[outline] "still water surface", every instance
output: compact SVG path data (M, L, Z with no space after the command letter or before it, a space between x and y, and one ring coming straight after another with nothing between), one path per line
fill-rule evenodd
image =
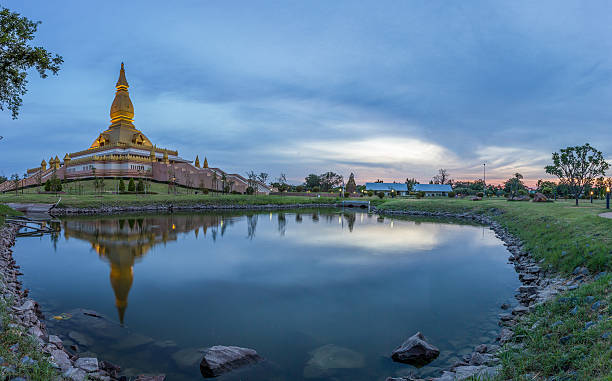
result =
M42 306L50 332L57 334L83 356L95 355L123 366L124 374L165 373L169 380L199 380L199 349L215 345L233 345L254 348L266 359L264 363L218 378L222 380L341 380L362 381L383 380L388 376L409 374L436 375L478 344L494 340L499 304L512 300L513 291L519 284L512 267L506 263L507 251L489 228L449 221L385 218L365 213L347 213L337 210L304 210L292 212L216 213L64 218L55 226L62 231L52 237L18 239L14 255L24 271L24 285ZM391 362L389 355L395 347L418 330L442 350L440 358L421 369ZM80 308L95 310L103 319L79 313ZM52 319L64 312L67 320Z

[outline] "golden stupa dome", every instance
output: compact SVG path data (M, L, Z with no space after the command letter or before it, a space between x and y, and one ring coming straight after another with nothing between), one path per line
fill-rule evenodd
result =
M128 90L129 86L125 75L124 64L122 62L121 66L119 78L116 84L116 94L110 110L111 123L115 123L123 121L131 124L134 116L134 108L129 96Z

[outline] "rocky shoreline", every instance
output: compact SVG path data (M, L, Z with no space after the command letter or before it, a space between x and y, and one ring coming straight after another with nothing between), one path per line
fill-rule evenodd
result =
M290 209L313 208L331 208L336 207L336 203L308 203L306 204L298 203L296 204L290 204L238 205L191 204L158 204L131 206L111 206L103 205L99 207L80 208L76 207L58 207L50 209L50 214L55 216L78 215L106 215L137 212L163 212L190 211L224 210L228 211L239 210L279 210Z
M13 328L22 329L35 339L41 353L48 354L51 365L56 368L62 379L77 381L87 380L110 381L127 381L126 377L119 376L120 367L105 361L101 361L93 357L86 357L80 358L65 350L61 339L57 336L48 334L38 303L28 297L28 289L22 289L22 284L18 277L22 274L12 255L12 249L14 245L19 227L8 224L0 226L0 286L0 296L8 306L9 316L12 321ZM165 376L137 376L136 381L163 381Z
M511 342L514 334L512 327L516 325L523 315L528 313L538 305L550 299L561 292L570 289L577 288L579 283L585 282L588 275L588 270L582 269L576 273L577 277L569 280L559 277L553 272L541 267L542 261L536 262L524 248L521 241L509 233L498 223L489 217L468 212L463 213L413 211L397 211L379 210L373 207L373 212L383 215L392 216L413 216L454 218L473 221L488 226L504 244L510 253L508 260L513 264L522 284L516 291L515 297L519 304L511 310L509 305L505 304L500 307L504 312L499 315L499 324L501 330L496 340L500 345L479 344L472 353L466 355L450 369L437 378L427 378L432 381L449 381L462 380L475 376L492 376L498 373L501 368L499 354L502 345ZM410 377L389 377L386 381L425 381L421 378ZM503 213L495 210L491 213Z

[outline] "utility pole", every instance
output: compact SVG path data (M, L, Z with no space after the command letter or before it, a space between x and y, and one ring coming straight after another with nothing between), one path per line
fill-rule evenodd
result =
M486 196L486 163L483 163L483 195Z

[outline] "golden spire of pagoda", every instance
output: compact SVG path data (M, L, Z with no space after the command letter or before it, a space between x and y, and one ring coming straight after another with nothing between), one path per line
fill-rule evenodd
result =
M47 164L45 160L43 159L41 163L41 167L43 171L47 169L46 168Z
M204 162L202 167L204 168L208 168L208 164L207 159L205 156Z
M152 161L156 161L155 146L151 146L150 153L150 160Z
M120 322L123 326L125 313L128 303L128 297L133 281L133 268L131 265L111 262L110 280L115 296L115 302L118 312Z
M111 127L123 125L127 125L133 128L134 108L129 96L128 90L129 86L125 74L124 65L122 62L118 80L116 84L116 94L110 109Z
M198 169L200 166L199 158L198 155L197 156L196 154L195 165Z

